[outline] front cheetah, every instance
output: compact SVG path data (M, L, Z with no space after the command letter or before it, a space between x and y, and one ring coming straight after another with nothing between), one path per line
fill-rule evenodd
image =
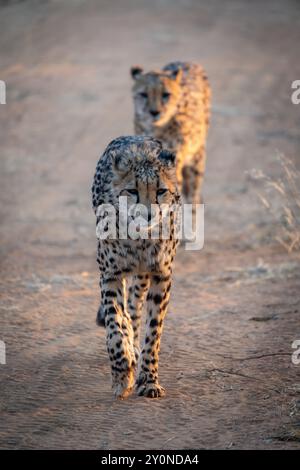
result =
M104 323L107 334L107 348L110 360L114 393L117 397L124 398L133 390L136 360L138 359L138 367L136 383L137 393L148 397L160 397L165 393L158 381L158 359L163 323L169 301L171 282L172 265L178 242L175 229L176 221L174 211L170 210L170 224L169 237L165 239L157 238L121 238L119 221L120 209L120 196L125 196L129 209L142 206L146 208L148 223L151 228L152 206L156 205L160 211L162 207L180 207L180 198L176 177L175 155L163 149L161 143L154 138L139 136L117 138L111 142L98 162L92 188L93 206L99 224L107 214L106 207L114 207L116 214L116 236L111 236L107 226L103 226L109 233L106 239L98 239L98 261L100 272L101 301L97 318L98 324ZM139 354L139 331L143 301L147 294L147 312L145 336L141 352ZM128 291L128 300L126 294L126 281L130 276L132 284ZM105 213L101 212L101 207L105 207Z
M205 167L205 149L206 139L209 123L211 93L207 78L201 66L195 63L181 62L168 63L162 70L156 70L143 74L143 69L137 66L131 68L131 74L134 80L133 93L135 112L134 122L135 126L135 133L139 135L150 135L162 141L166 148L176 153L177 177L179 185L185 198L185 202L191 204L199 203L201 199L201 189Z

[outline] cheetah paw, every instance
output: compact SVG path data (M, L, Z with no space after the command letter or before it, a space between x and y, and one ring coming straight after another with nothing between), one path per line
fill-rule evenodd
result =
M134 387L134 373L133 369L129 369L131 370L127 371L126 376L122 378L118 378L113 381L112 387L115 397L119 399L124 399L128 397L132 392Z
M138 387L137 392L138 396L144 396L150 398L156 398L163 397L165 394L165 389L157 383L158 384L152 383L148 383L150 384L145 384Z
M126 398L132 393L133 387L127 387L121 384L115 384L113 387L113 391L116 398L120 399L124 399Z

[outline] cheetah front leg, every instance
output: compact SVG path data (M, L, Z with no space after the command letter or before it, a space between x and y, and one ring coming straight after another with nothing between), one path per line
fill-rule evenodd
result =
M132 390L134 383L134 371L136 363L133 348L133 332L130 318L126 310L126 306L124 294L124 283L122 279L104 278L101 283L102 287L102 307L104 311L105 324L107 337L107 349L111 364L112 382L112 387L117 398L124 398L129 395Z
M159 385L158 378L158 366L160 343L164 319L169 301L171 284L171 275L156 274L158 275L151 275L151 284L147 298L147 313L145 338L139 361L138 374L136 384L138 395L154 398L163 396L165 392L163 388Z
M138 360L140 349L140 327L142 310L145 296L149 288L150 283L150 279L148 274L139 274L134 276L132 284L128 291L128 312L131 318L134 337L134 348L136 360Z

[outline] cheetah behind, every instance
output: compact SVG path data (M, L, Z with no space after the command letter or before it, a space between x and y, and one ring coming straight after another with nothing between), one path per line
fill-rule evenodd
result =
M197 64L185 62L174 62L167 65L162 69L144 73L142 68L136 66L131 68L131 74L134 80L133 93L135 113L134 120L136 135L150 135L161 140L166 147L176 153L177 180L185 198L185 202L190 204L199 203L201 199L201 190L205 167L205 149L206 139L209 123L211 93L207 78L201 66Z
M172 264L178 242L174 229L174 219L171 214L170 233L169 239L121 239L119 228L119 196L126 196L129 209L139 203L145 207L150 218L150 204L173 206L181 202L176 180L175 155L163 149L160 142L152 138L134 136L132 137L121 137L111 142L98 162L92 188L93 206L99 223L99 207L113 206L116 212L117 236L98 240L98 261L100 272L101 302L98 314L98 322L104 321L107 335L107 349L110 360L114 393L117 397L124 398L131 392L134 385L134 371L138 359L138 366L136 384L138 394L150 397L159 397L165 393L158 381L158 359L163 323L169 301L171 284ZM147 298L146 330L141 353L139 345L139 333L143 303ZM131 277L133 281L127 295L126 281Z

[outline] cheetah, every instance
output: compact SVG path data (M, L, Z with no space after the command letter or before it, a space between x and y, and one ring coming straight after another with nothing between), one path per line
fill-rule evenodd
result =
M106 344L111 366L112 386L115 396L119 398L126 398L133 391L135 370L137 365L136 384L137 395L153 398L164 396L164 390L158 380L158 361L163 323L169 301L171 285L172 266L178 243L176 235L174 212L170 211L170 229L168 238L120 238L120 196L126 197L128 209L142 204L146 209L146 216L151 227L153 205L160 207L181 207L181 199L176 178L176 158L174 154L164 149L159 141L151 137L140 136L118 137L110 143L98 161L92 188L92 201L98 224L100 223L99 208L110 206L116 210L116 237L111 236L109 227L104 227L109 233L108 238L98 239L98 254L97 258L100 274L101 301L97 316L97 323L106 327ZM144 300L147 305L145 337L140 351L140 331L141 317Z
M211 92L207 77L202 67L196 63L182 62L173 62L168 64L161 70L156 70L145 73L141 67L137 66L131 67L131 75L133 79L134 118L135 134L140 135L150 135L162 141L165 146L176 154L176 169L178 184L184 198L184 202L188 204L196 204L202 202L201 194L205 165L206 155L205 150L207 133L209 125Z

